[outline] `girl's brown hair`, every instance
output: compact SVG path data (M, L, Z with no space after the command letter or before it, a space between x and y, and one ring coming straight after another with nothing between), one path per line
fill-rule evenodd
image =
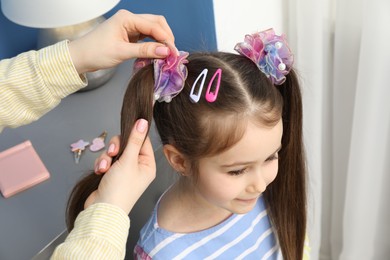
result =
M261 124L271 126L276 124L282 116L283 126L282 148L279 153L279 170L276 179L269 185L264 193L264 197L268 208L268 213L274 226L284 259L294 260L302 259L306 229L306 175L302 134L302 104L300 88L296 74L292 69L287 76L284 84L275 87L251 60L236 54L218 52L216 53L201 53L191 54L188 58L188 76L183 91L169 103L162 102L153 104L153 69L152 65L145 67L133 76L124 97L121 115L121 143L120 152L113 162L120 157L126 145L131 130L136 120L142 117L151 122L153 118L163 144L171 144L190 161L193 172L196 173L199 159L203 157L215 155L229 148L239 141L244 133L248 120L255 120ZM94 174L90 174L78 183L72 191L67 208L67 222L68 230L72 229L77 215L83 210L85 201L91 192L97 188L101 178ZM204 98L205 86L199 103L192 103L188 97L193 83L205 67L209 72L206 79L208 83L218 67L222 69L221 82L217 100L213 103L208 103Z

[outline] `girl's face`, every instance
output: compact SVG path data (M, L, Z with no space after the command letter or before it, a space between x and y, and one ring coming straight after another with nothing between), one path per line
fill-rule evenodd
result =
M230 212L238 214L243 214L249 212L255 205L259 197L266 188L276 177L278 170L278 152L281 147L282 132L283 130L281 119L274 127L263 127L249 122L245 133L242 139L232 147L223 153L210 157L204 158L199 161L199 175L195 187L198 197L202 203L208 207L218 209L224 209Z

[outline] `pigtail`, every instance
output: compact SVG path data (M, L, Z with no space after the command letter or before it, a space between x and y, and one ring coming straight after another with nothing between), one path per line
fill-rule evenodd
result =
M150 127L153 117L153 101L154 103L153 94L154 83L153 72L153 66L151 65L142 69L133 76L125 93L121 113L121 124L120 147L118 155L114 159L115 162L122 154L124 150L127 145L130 134L134 126L136 121L141 118L146 119L149 123L149 132Z
M88 175L80 180L73 189L68 200L66 211L66 224L69 233L73 229L75 220L78 215L84 208L84 204L86 200L91 193L96 190L100 182L102 177L101 175L97 175L93 172L90 172Z
M112 163L119 159L128 143L128 139L136 121L141 118L145 119L150 123L152 120L153 112L153 88L154 84L153 75L153 66L151 65L142 69L134 75L129 83L128 87L124 96L121 114L121 125L120 146L118 155L113 159ZM75 220L80 212L84 210L84 206L85 202L91 193L97 189L102 178L102 175L97 175L93 172L91 172L79 181L72 190L67 204L66 215L66 224L69 232L73 229Z
M292 69L286 78L285 83L277 87L281 94L284 102L283 109L283 127L282 148L279 154L279 171L278 176L275 180L267 189L264 195L270 210L270 215L274 224L284 259L291 260L302 259L303 255L306 230L306 171L303 141L302 126L302 98L296 73Z

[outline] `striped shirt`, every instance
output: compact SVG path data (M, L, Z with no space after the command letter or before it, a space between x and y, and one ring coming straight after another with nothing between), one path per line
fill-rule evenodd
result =
M206 230L192 233L176 233L170 232L160 227L157 222L157 204L150 219L141 231L140 238L134 250L135 259L238 259L277 259L279 249L266 209L263 198L261 196L253 210L246 214L234 214L226 220L219 224Z
M68 47L67 40L63 41L37 51L31 51L23 53L11 59L4 59L0 61L0 133L4 127L17 127L31 122L36 120L60 103L61 99L87 85L87 81L85 77L78 74L72 62Z

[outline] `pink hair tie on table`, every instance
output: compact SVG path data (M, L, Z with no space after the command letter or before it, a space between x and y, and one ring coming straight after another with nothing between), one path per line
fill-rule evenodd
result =
M188 63L187 57L190 53L181 51L177 54L176 52L171 51L171 54L164 59L137 59L134 64L134 73L143 67L152 63L153 61L154 67L154 78L155 82L154 89L154 100L161 102L165 102L169 103L172 99L181 92L184 87L185 81L187 77L188 73L187 68L185 64Z
M275 85L282 85L286 79L285 75L287 75L291 69L293 62L293 56L284 35L279 36L275 34L273 29L269 29L264 31L245 36L244 42L241 42L236 45L234 49L242 55L252 60L258 67Z

